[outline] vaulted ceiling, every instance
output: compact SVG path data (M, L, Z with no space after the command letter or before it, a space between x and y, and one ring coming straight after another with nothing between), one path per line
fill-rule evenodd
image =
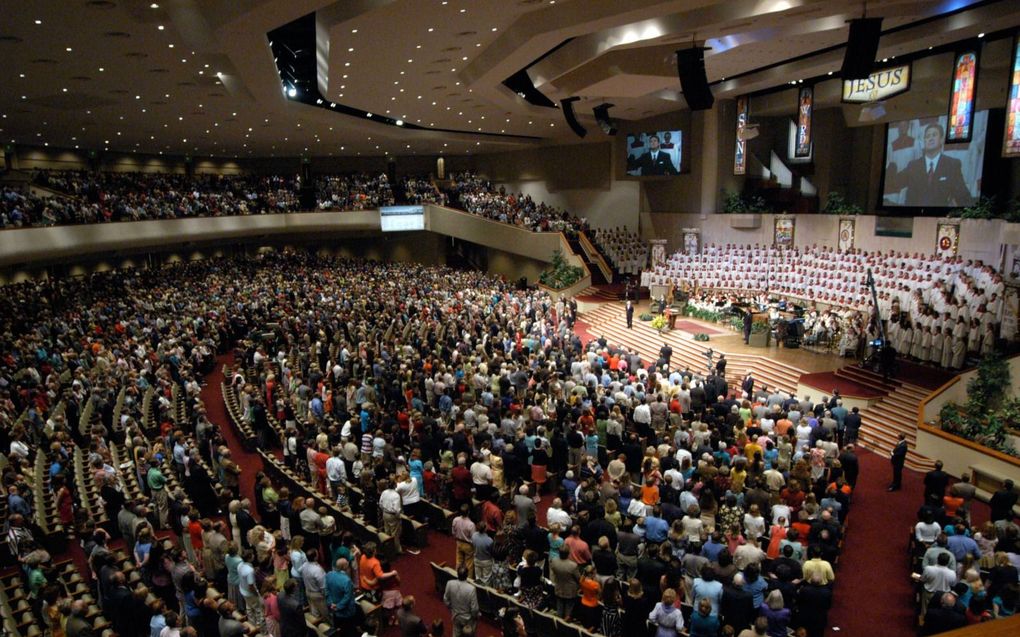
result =
M0 28L0 139L5 143L103 150L225 156L364 155L487 152L575 140L558 109L532 105L502 83L524 68L537 89L553 101L579 95L575 109L589 130L588 140L602 138L590 110L601 102L613 102L612 117L633 121L686 108L677 78L675 49L705 42L707 75L717 99L838 72L847 36L846 20L862 16L863 3L837 0L233 0L23 0L5 3ZM1020 24L1020 4L1004 0L868 1L866 15L884 18L879 58L907 54ZM314 16L315 31L303 53L314 57L315 88L324 100L349 110L337 113L287 96L268 34L306 16ZM386 125L380 118L421 127Z

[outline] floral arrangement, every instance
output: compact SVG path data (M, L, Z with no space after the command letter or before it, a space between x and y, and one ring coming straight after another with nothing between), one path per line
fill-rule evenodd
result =
M667 324L666 316L661 315L654 317L651 321L651 326L655 329L661 331L666 328Z

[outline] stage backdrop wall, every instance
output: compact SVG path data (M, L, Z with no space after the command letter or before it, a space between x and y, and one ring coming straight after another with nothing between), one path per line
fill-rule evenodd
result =
M641 213L641 233L643 239L661 238L669 240L668 249L672 252L682 247L682 228L692 227L701 229L702 245L732 243L769 245L773 243L775 214L756 215L757 225L751 228L735 228L731 225L736 219L735 215L719 214L706 215L669 213ZM944 218L917 217L913 219L912 237L875 236L876 215L859 215L854 217L856 228L855 248L867 251L885 251L892 250L913 253L934 254L938 224L946 222ZM959 220L961 225L959 255L966 259L977 259L1000 267L1002 245L1020 243L1020 224L1008 223L1001 220L966 220ZM836 246L840 215L796 215L794 245L808 247L814 245Z

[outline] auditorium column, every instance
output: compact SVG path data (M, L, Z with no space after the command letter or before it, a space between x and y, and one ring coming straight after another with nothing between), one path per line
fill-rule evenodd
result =
M701 169L700 199L699 212L703 215L711 214L717 212L717 203L719 195L719 165L720 141L719 137L721 100L717 99L711 109L695 113L702 118L700 149L700 154L694 160L700 163Z

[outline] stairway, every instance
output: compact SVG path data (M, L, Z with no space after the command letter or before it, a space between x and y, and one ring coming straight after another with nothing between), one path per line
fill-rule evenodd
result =
M612 302L620 300L622 293L610 289L603 285L599 286L593 285L577 293L574 297L584 300L590 299L599 302Z
M592 285L595 286L609 283L613 281L607 281L603 273L598 264L591 260L583 248L578 238L574 237L568 236L568 243L571 249L585 264L591 275Z
M905 464L907 468L919 471L929 471L935 466L932 460L917 453L914 449L916 442L917 416L920 403L930 394L929 390L913 384L892 380L885 380L881 375L857 366L849 366L836 370L836 374L886 393L886 395L862 413L862 425L859 435L859 444L881 455L889 456L898 439L900 433L905 435L909 448Z
M702 375L706 370L705 352L710 345L684 337L681 332L670 332L662 334L635 316L632 329L626 329L625 308L623 304L605 302L595 310L581 314L580 319L589 325L588 332L595 337L604 336L609 342L638 352L647 365L658 359L660 349L665 341L674 349L670 365L674 368L687 368ZM739 387L747 371L751 371L758 387L763 383L769 387L776 387L785 392L795 392L802 370L763 356L725 353L728 361L726 378L731 387ZM718 348L711 348L718 353Z

